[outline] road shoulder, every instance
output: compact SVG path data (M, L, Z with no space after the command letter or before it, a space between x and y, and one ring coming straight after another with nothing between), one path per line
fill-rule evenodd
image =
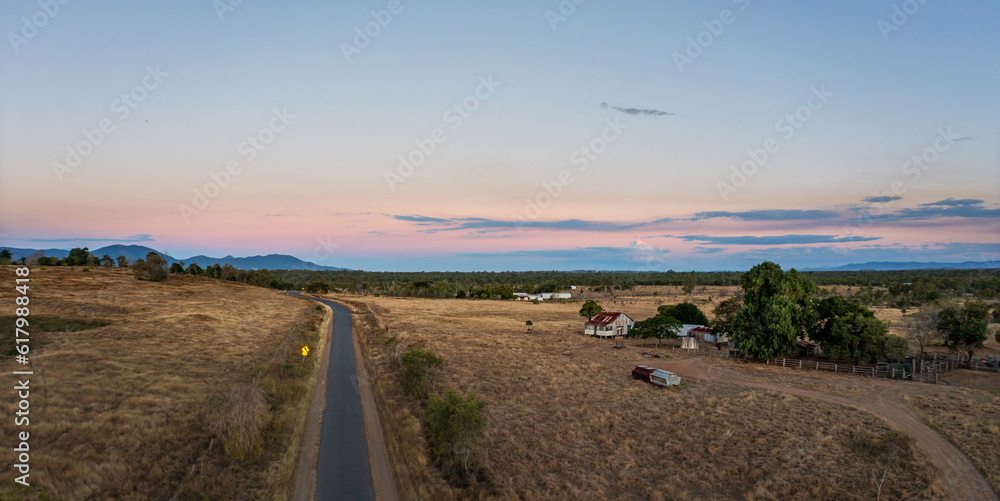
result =
M358 382L365 424L366 436L368 444L369 458L376 495L376 499L380 501L395 501L399 500L395 479L387 451L384 432L378 411L366 364L357 334L352 322L352 335L358 378ZM354 307L347 306L352 310L352 320Z

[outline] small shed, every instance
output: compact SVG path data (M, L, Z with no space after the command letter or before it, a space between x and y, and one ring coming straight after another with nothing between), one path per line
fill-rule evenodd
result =
M715 334L713 329L709 327L702 326L698 326L693 328L689 331L689 335L696 336L703 341L709 343L714 343L718 342Z
M695 336L685 336L680 338L681 340L681 349L699 349L699 338Z
M632 371L632 378L639 380L650 381L650 374L656 369L646 366L636 366Z
M802 340L796 342L798 354L799 357L811 357L815 355L816 346L814 343Z
M674 373L665 370L655 369L649 375L649 381L654 384L662 386L670 386L679 385L682 379Z

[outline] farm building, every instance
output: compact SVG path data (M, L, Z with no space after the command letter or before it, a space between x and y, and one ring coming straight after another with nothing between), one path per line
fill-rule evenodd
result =
M709 343L726 343L729 341L728 337L721 335L717 335L713 329L706 326L694 324L683 324L681 328L677 333L679 337L683 338L692 336L697 337L701 341Z
M816 355L816 346L814 343L802 340L796 342L797 353L799 357L811 357Z
M690 336L686 336L680 337L681 341L681 349L699 349L699 338L695 336Z
M632 371L632 378L645 381L661 386L668 386L679 385L681 380L679 376L671 372L659 369L655 369L647 366L636 366Z
M702 341L710 343L716 343L716 337L712 328L701 326L697 327L693 328L689 331L689 335L697 337Z
M632 371L632 375L634 379L644 380L648 382L650 374L656 369L646 366L636 366Z
M565 292L545 292L541 293L541 297L546 300L553 299L571 299L571 293Z
M649 381L654 384L662 386L668 386L679 385L681 381L681 378L672 372L656 369L649 374Z
M623 336L628 335L629 330L634 324L634 320L627 315L621 312L603 311L594 316L592 319L585 323L584 330L584 334L594 336L610 338L619 335Z

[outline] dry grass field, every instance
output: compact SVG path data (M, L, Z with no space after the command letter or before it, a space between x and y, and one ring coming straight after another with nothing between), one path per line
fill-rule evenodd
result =
M38 499L50 496L62 499L253 499L283 497L295 458L290 436L302 417L311 363L295 360L300 345L317 340L316 325L322 316L312 304L266 289L184 275L159 283L135 281L127 270L32 267L30 278L30 322L31 341L30 413L31 489L15 488L11 467L0 472L0 496L4 499ZM4 444L10 444L17 430L11 418L0 423ZM0 353L0 370L6 373L19 367L10 355ZM0 304L14 305L13 285L0 288ZM234 430L240 418L259 433L238 437ZM12 416L16 402L4 397L4 415ZM7 284L13 284L13 267L0 270ZM13 317L0 317L7 335ZM231 459L243 451L249 459Z
M431 468L420 438L420 402L383 387L387 417L395 424L390 444L404 497L487 496L514 499L873 499L875 490L867 468L841 445L850 433L861 428L881 434L890 429L886 422L873 415L847 406L731 383L688 378L680 388L663 389L630 378L630 365L646 362L637 349L613 350L607 342L583 336L578 303L538 304L494 301L369 298L347 298L369 304L379 319L361 327L370 338L368 354L377 373L391 375L399 348L385 340L394 336L402 346L419 344L441 355L447 362L436 389L472 390L488 403L489 427L482 454L488 480L481 491L449 492ZM919 449L909 466L891 471L882 493L886 499L939 499L948 497L940 473ZM659 302L680 302L688 298L657 295L624 300L623 306L600 300L605 309L622 309L639 320L653 313ZM535 331L527 335L525 321L531 319Z
M907 403L915 409L926 423L939 431L960 448L984 473L996 491L1000 493L1000 374L960 370L948 374L942 378L960 386L949 392L906 396Z

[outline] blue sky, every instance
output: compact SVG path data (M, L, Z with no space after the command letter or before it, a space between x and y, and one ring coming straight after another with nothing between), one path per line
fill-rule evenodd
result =
M368 269L743 269L765 258L800 267L880 260L935 261L995 260L1000 251L1000 36L995 27L1000 8L996 2L851 1L818 3L736 1L467 3L370 1L341 3L244 1L228 10L225 0L169 4L16 2L0 20L8 42L0 54L0 246L39 247L56 238L88 244L133 241L134 234L175 255L288 253L326 265ZM122 94L137 94L143 98L123 116ZM92 141L103 122L111 131ZM70 168L74 149L82 160Z

